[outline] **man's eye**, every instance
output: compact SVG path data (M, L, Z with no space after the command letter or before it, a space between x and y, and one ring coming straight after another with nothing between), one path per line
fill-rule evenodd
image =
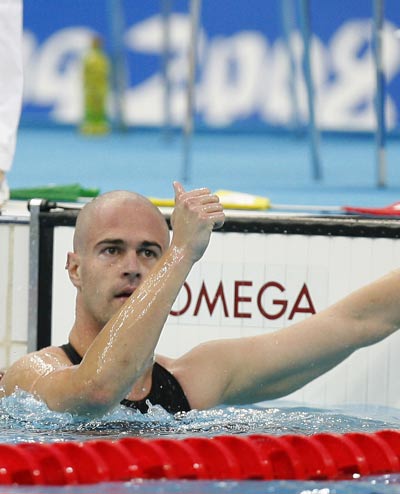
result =
M143 249L143 251L142 252L145 257L149 258L156 257L156 253L153 251L149 249Z
M117 254L118 252L118 248L116 247L108 247L103 250L104 253L112 256Z

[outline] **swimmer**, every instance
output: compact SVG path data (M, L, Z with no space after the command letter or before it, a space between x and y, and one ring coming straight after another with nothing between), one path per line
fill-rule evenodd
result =
M180 183L175 182L175 207L171 218L172 239L161 212L144 197L131 192L117 191L103 194L84 206L78 216L74 237L73 252L68 253L67 266L69 276L77 291L75 320L67 344L62 347L52 346L24 356L11 366L1 381L3 394L10 394L17 389L26 390L45 402L50 409L91 417L103 414L121 403L146 413L149 403L162 406L171 413L193 409L207 409L222 404L247 404L281 397L290 393L332 368L359 348L375 343L395 332L400 325L400 307L398 300L400 285L400 271L395 271L351 294L334 305L302 321L274 333L234 339L214 340L200 345L176 359L154 354L157 343L172 306L193 265L202 257L208 245L213 228L221 226L224 221L224 213L218 197L205 188L186 192Z

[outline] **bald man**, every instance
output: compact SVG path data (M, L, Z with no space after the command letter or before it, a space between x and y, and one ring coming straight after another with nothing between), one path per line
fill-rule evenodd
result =
M159 337L177 295L195 262L201 258L208 245L212 229L223 224L224 214L219 199L206 188L186 192L180 183L175 183L175 208L171 219L173 234L170 243L168 229L161 213L145 197L129 192L111 192L97 198L83 208L78 217L74 238L73 252L68 254L67 268L71 280L77 291L75 321L66 346L46 348L23 357L7 371L1 382L4 394L10 394L18 388L28 391L47 404L50 409L88 416L102 415L120 403L146 413L149 403L162 406L171 413L208 408L221 404L246 404L279 397L288 394L336 365L358 348L374 343L393 333L400 325L400 305L398 301L400 274L396 271L357 291L331 307L303 321L275 333L237 339L214 340L198 346L179 358L173 359L154 354Z

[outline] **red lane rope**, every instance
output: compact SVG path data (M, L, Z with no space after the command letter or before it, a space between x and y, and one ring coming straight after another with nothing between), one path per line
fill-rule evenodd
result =
M309 436L297 435L271 436L259 434L240 436L193 437L182 439L159 438L155 439L125 438L118 440L94 440L83 442L0 444L0 485L56 485L89 484L112 481L126 481L134 479L249 480L346 480L366 475L376 475L400 472L400 430L385 430L373 433L352 432L343 434L321 433Z

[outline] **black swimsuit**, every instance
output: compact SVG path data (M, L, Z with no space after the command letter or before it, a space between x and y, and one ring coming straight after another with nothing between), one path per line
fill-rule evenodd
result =
M167 411L174 414L181 411L188 411L191 409L187 399L179 383L174 376L161 365L155 362L153 367L152 376L152 384L150 392L144 399L135 401L125 399L121 400L121 404L131 408L137 409L143 413L147 412L149 408L146 402L148 401L153 405L160 405ZM66 343L60 347L68 357L73 365L77 365L81 362L82 358L70 343Z

